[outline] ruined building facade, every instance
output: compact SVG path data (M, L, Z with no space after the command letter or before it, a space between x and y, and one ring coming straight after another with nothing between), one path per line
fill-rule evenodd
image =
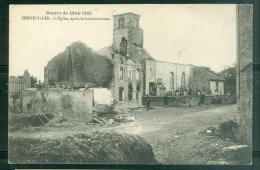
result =
M104 87L109 88L111 84L111 80L113 75L113 64L111 60L95 53L91 48L87 47L84 43L80 42L75 42L68 46L64 51L53 58L49 61L47 65L44 69L44 83L50 86L61 86L65 88L73 88L94 87Z
M224 94L224 79L216 74L208 68L194 66L167 62L155 60L143 47L143 31L140 27L139 22L140 16L133 13L123 13L125 14L114 15L114 19L113 40L112 50L114 54L119 54L134 62L138 67L138 73L141 73L142 78L141 82L143 90L143 95L164 96L168 92L172 93L175 91L182 91L187 92L189 88L194 91L198 90L210 92L212 94Z
M198 67L192 65L188 65L159 61L154 59L143 46L143 31L139 24L140 16L130 12L113 16L113 43L111 47L105 48L102 51L94 52L82 43L78 42L72 44L62 53L52 59L45 68L45 84L50 85L55 85L60 82L63 85L77 87L104 87L111 90L114 102L124 102L128 101L141 103L141 97L145 95L163 96L170 92L172 95L175 91L187 93L188 89L199 90L203 89L214 92L216 94L224 94L224 87L223 80L217 76L213 72L208 69L201 70L206 76L199 76L193 77L196 73L200 74Z
M9 92L7 92L11 95L17 94L21 94L24 89L32 87L31 86L31 77L29 72L27 71L29 70L25 70L23 76L10 76L9 79L8 84Z
M127 14L114 15L113 37L112 52L112 59L114 62L114 74L113 95L116 101L137 101L141 102L141 97L143 94L143 80L144 82L143 76L144 72L142 63L144 58L143 56L137 56L138 51L143 48L143 30L139 26L139 16L133 13L125 13Z

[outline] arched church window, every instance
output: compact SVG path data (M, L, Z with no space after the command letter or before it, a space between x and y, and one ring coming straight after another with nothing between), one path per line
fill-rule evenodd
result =
M132 71L130 67L128 70L128 79L131 80L132 79L133 69Z
M171 72L171 80L170 78L171 82L171 87L173 91L174 89L174 72Z
M136 80L139 81L140 72L139 68L137 68L136 73Z
M122 65L120 68L120 80L124 79L123 78L123 73L124 71Z
M162 80L163 79L159 78L158 77L157 82L158 85L162 85Z
M181 87L184 88L185 88L185 82L186 84L185 79L185 73L183 71L181 78Z
M139 22L137 18L135 20L135 27L138 28L139 26Z
M216 87L215 92L218 92L219 90L219 84L217 80L216 83Z
M133 98L133 88L131 82L128 86L128 99L130 102Z
M125 21L124 18L119 18L119 28L125 27L124 26L125 22L124 24Z
M120 44L120 52L122 55L126 55L127 53L127 41L125 37L123 37Z

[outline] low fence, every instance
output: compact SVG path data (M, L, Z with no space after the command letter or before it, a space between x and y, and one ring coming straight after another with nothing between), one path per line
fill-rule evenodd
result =
M214 104L231 104L236 103L236 97L232 95L209 95L203 96L195 95L192 95L188 96L169 96L165 97L155 96L148 96L150 97L145 96L142 98L142 102L144 106L145 104L146 106L147 98L149 98L151 107L152 106L160 106L179 107L188 107L197 106L201 104L207 104L205 105Z
M22 101L22 112L29 113L47 113L54 114L54 116L61 116L73 118L78 119L82 119L87 120L91 118L91 114L93 109L93 91L91 90L49 90L23 90L21 99Z

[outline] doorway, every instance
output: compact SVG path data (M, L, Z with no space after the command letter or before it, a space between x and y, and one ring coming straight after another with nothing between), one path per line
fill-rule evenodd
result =
M119 87L119 101L123 101L124 95L124 88L123 87Z

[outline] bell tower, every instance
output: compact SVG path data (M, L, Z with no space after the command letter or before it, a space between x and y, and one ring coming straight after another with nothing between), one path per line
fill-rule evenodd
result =
M140 27L139 24L139 20L140 16L134 13L130 12L129 13L125 13L116 15L113 16L113 24L114 22L113 29L113 48L114 52L119 53L125 56L127 56L131 58L134 54L135 49L139 47L143 47L143 31Z

